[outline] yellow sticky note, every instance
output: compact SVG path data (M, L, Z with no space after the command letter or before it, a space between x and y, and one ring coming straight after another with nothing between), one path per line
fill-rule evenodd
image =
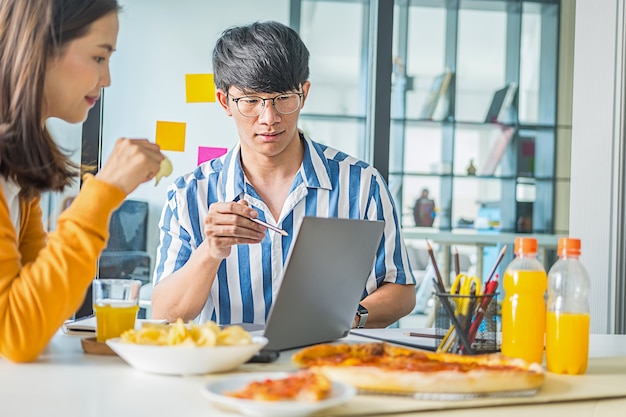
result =
M211 102L216 102L214 79L213 74L186 74L186 99L188 103Z
M156 128L156 142L161 148L161 150L176 151L183 152L185 148L186 123L179 122L157 121Z

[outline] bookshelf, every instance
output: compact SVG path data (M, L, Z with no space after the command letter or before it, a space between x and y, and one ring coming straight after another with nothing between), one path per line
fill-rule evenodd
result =
M488 233L527 233L553 235L568 232L555 227L555 190L561 185L569 186L569 176L557 177L556 161L559 130L557 119L557 99L560 1L530 0L469 0L423 1L396 1L396 17L394 35L394 59L397 63L392 88L389 181L397 206L401 207L403 227L413 228L412 207L422 189L428 188L438 208L433 232L471 229ZM433 108L433 94L445 74L451 74L445 95L446 108L443 117L428 117Z
M557 122L557 114L571 113L571 102L560 105L567 110L557 112L558 71L571 71L571 67L559 70L560 0L396 0L392 2L374 2L363 0L305 0L292 2L301 6L292 16L291 25L299 30L311 51L311 80L314 86L301 115L301 127L313 137L374 164L388 180L404 227L413 227L413 205L423 188L428 188L438 209L434 230L449 230L471 228L503 233L567 234L568 204L556 202L554 195L568 195L569 173L558 167L557 157L567 159L571 133L571 121ZM351 27L350 36L335 34L339 27ZM336 16L341 16L342 25L330 24Z

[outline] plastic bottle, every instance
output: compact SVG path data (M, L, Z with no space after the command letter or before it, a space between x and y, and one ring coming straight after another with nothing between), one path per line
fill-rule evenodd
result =
M545 337L546 309L545 294L547 287L547 275L543 266L537 259L537 240L533 238L516 238L514 245L515 258L506 268L503 281L503 285L505 293L502 305L502 343L501 348L502 354L509 357L520 358L530 362L542 363Z
M587 367L589 338L590 312L588 296L590 288L590 282L588 272L579 260L581 249L580 239L566 238L559 238L557 252L559 259L550 269L548 277L548 306L546 334L546 362L548 371L556 373L577 375L585 373Z

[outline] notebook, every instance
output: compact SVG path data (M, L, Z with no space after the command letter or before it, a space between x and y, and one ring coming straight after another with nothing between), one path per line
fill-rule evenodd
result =
M68 335L87 336L95 336L97 323L94 315L84 317L71 321L67 321L63 324L62 329L63 332ZM144 323L148 322L151 323L167 323L163 320L137 319L135 322L135 328L140 329Z
M435 351L444 335L445 330L438 332L442 334L440 336L435 329L431 328L414 329L392 328L386 328L382 329L352 329L351 334L405 346L413 347L425 350Z
M305 217L298 232L291 252L286 262L282 283L271 309L264 330L252 332L267 337L269 341L264 350L284 350L332 341L347 335L351 328L360 299L364 292L367 279L373 267L377 250L380 244L385 222L350 219Z

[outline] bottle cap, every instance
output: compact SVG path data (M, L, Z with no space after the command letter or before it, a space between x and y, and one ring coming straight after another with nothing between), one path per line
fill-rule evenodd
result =
M557 251L558 255L576 255L576 256L581 254L581 240L576 238L559 238L558 242Z
M514 242L514 254L525 253L537 253L538 246L537 242L538 241L534 238L517 237Z

